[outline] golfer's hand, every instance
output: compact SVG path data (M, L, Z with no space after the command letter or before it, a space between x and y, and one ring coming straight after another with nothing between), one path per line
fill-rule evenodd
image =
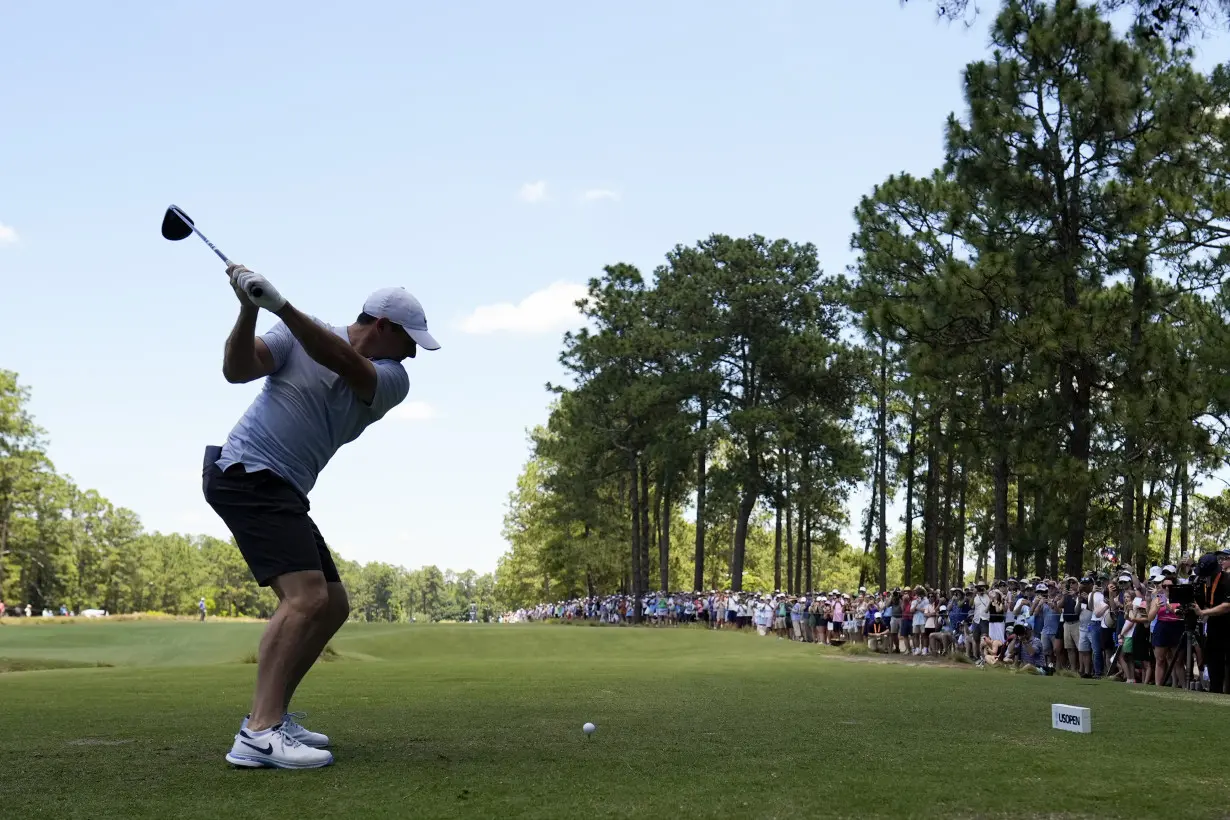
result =
M241 265L232 262L226 269L228 280L237 298L242 306L246 308L256 308L256 305L252 302L244 291L238 285L235 274L239 270L247 270Z
M248 299L252 304L273 312L277 312L286 304L286 300L265 277L248 269L241 265L237 265L230 269L232 285ZM257 290L261 291L259 296L253 292Z

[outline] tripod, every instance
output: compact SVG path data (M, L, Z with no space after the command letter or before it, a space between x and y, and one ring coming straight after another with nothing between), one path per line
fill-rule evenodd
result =
M1193 648L1199 637L1192 619L1190 620L1185 606L1183 615L1184 631L1182 638L1166 669L1162 681L1162 685L1170 684L1178 688L1178 684L1173 675L1174 668L1181 655L1185 658L1185 668L1188 678L1187 689L1198 690L1202 689L1200 671L1196 670L1196 675L1192 675Z

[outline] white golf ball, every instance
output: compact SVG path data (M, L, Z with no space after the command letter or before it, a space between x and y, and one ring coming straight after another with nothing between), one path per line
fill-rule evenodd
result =
M588 735L593 733L596 728L594 724L588 722L583 725L583 731Z

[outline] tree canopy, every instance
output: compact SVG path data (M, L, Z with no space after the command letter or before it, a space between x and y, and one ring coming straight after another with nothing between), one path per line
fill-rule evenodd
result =
M944 161L932 169L903 170L875 184L854 208L856 264L837 274L824 273L813 245L793 239L715 235L671 249L650 277L627 263L610 264L579 303L587 326L564 337L561 360L570 376L541 431L509 512L511 553L520 586L506 598L526 603L583 594L708 588L814 590L854 566L860 583L949 585L969 577L1080 574L1114 556L1141 568L1212 543L1225 501L1197 495L1198 482L1226 464L1226 416L1230 382L1226 277L1230 251L1230 70L1196 71L1190 50L1142 25L1118 34L1105 16L1114 7L1006 0L992 24L990 53L963 71L964 109L946 116ZM849 522L848 501L859 485L871 499L862 521ZM890 534L888 499L906 508ZM858 527L861 544L842 541L848 522ZM944 15L968 11L945 3Z

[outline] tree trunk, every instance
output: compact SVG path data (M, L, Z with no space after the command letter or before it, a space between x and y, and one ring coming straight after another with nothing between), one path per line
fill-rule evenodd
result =
M994 568L995 579L1005 579L1008 574L1008 493L1009 471L1008 448L1010 443L1005 430L1003 405L1004 393L1003 366L997 365L992 368L990 384L984 383L984 390L990 388L989 403L992 413L994 434L993 449L993 476Z
M1034 534L1034 574L1040 578L1047 578L1047 545L1046 530L1042 514L1043 506L1043 491L1040 483L1036 479L1034 483L1033 513L1032 530Z
M961 461L959 494L958 501L958 516L956 540L955 584L964 588L965 584L964 566L965 552L966 522L966 502L967 480L966 466L964 456Z
M795 595L802 595L806 590L803 589L803 510L799 509L795 519L796 528L795 531Z
M4 557L8 553L9 527L9 521L11 514L11 501L6 499L3 509L0 509L0 600L3 600L4 578Z
M1122 476L1123 486L1121 496L1122 500L1121 504L1119 549L1121 562L1131 565L1135 565L1135 522L1136 514L1135 481L1130 468Z
M742 576L744 564L746 541L750 516L754 508L757 496L755 486L746 485L743 489L741 499L738 507L733 538L731 564L731 584L730 589L737 592L742 591Z
M877 482L872 480L872 493L869 505L867 509L864 524L864 552L863 559L860 563L859 582L860 588L867 584L867 558L870 554L873 534L873 524L877 502Z
M783 504L780 494L775 500L775 537L774 560L774 590L779 592L781 589L781 570L782 548L783 524L783 513L782 508Z
M947 446L947 462L943 492L944 500L944 509L942 519L942 552L940 560L940 591L946 595L950 588L951 568L951 551L953 536L953 522L952 518L953 508L955 445L955 437L952 429L954 422L950 417L949 425L950 429L949 442Z
M1154 521L1155 505L1158 477L1155 473L1151 478L1147 498L1147 507L1139 529L1142 535L1143 548L1137 551L1137 563L1135 570L1138 577L1144 577L1152 528Z
M1125 386L1124 394L1130 397L1141 396L1144 374L1143 323L1149 295L1148 271L1149 267L1148 251L1144 241L1138 238L1133 244L1127 266L1132 276L1132 313L1126 371L1120 377ZM1121 562L1134 566L1138 543L1136 521L1143 502L1138 487L1141 470L1141 456L1138 431L1137 415L1129 404L1125 420L1126 433L1123 450L1126 466L1123 475L1122 511L1119 556Z
M1088 362L1082 361L1075 371L1065 366L1061 368L1061 391L1068 394L1071 428L1068 444L1069 463L1075 464L1074 486L1069 488L1070 499L1065 554L1065 569L1071 575L1080 576L1083 570L1084 545L1089 507L1089 467L1092 426L1090 415L1090 396L1093 377L1093 368Z
M1170 563L1174 516L1177 504L1181 471L1181 463L1176 463L1170 487L1166 525L1163 559L1163 565Z
M880 380L877 439L878 454L877 463L879 501L878 512L878 530L877 551L879 563L878 585L881 592L887 590L887 556L886 513L887 479L887 415L888 369L887 338L881 335L880 360Z
M1185 460L1183 464L1181 487L1180 550L1180 559L1188 556L1189 540L1189 488L1190 484L1188 464Z
M642 574L641 589L646 592L648 591L650 534L649 509L649 482L648 459L642 458L640 466L641 517L642 537L641 546L642 550L641 567Z
M701 441L697 458L696 534L696 542L694 558L694 587L697 592L704 590L705 534L707 445L706 438L707 418L708 406L703 398L700 403L700 419L699 428Z
M917 426L917 413L918 395L912 398L909 434L909 439L906 456L906 498L904 515L906 528L904 550L904 573L903 586L908 587L912 586L912 565L913 557L912 553L913 537L913 507Z
M808 510L804 515L803 534L806 552L806 588L809 592L814 590L813 583L813 555L812 551L811 514Z
M633 610L633 623L641 623L641 607L643 591L641 587L641 558L642 554L641 545L639 475L637 460L634 455L631 466L631 480L629 492L632 532L632 558L631 563Z
M1156 486L1156 477L1151 479L1148 491L1145 490L1143 473L1139 470L1137 476L1136 495L1137 499L1136 508L1136 536L1147 536L1146 522L1152 513L1151 496ZM1141 545L1138 541L1136 553L1141 552ZM1144 545L1147 550L1147 538Z
M787 572L787 594L795 594L799 581L796 563L796 555L797 547L793 539L793 532L791 466L791 455L788 448L784 448L782 452L784 468L783 501L785 509Z
M1029 550L1029 538L1026 523L1026 514L1025 493L1022 475L1016 474L1015 479L1017 493L1016 506L1016 547L1014 553L1014 576L1019 579L1025 576L1025 556Z
M658 494L660 503L661 513L659 535L659 564L661 588L664 592L672 589L670 583L670 542L671 494L672 480L669 472L664 472Z
M661 523L662 501L662 490L661 475L658 475L652 494L652 532L653 540L649 543L657 545L656 556L660 575L662 569L661 552ZM667 586L660 586L659 590L666 590Z
M795 584L795 574L794 549L792 537L792 525L791 508L788 497L785 503L785 524L786 528L785 535L786 559L787 581L786 594L794 594Z
M929 423L927 465L924 508L924 583L930 589L936 588L938 581L938 540L939 518L939 494L941 470L940 458L942 433L942 411L933 406Z

